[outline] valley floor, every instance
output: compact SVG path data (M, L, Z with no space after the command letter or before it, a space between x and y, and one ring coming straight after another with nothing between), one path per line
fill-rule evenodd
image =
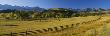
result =
M39 20L31 21L18 21L12 20L14 21L10 20L5 21L7 20L0 20L0 35L2 36L9 35L12 33L10 32L15 33L17 33L14 35L21 36L27 36L25 35L32 36L109 36L110 30L109 32L110 26L109 28L110 22L110 15L109 14L107 15L99 16L95 16L81 17L66 18L60 18L60 20L50 19L46 21L44 20L42 20L42 22L37 21ZM9 26L10 25L12 26Z

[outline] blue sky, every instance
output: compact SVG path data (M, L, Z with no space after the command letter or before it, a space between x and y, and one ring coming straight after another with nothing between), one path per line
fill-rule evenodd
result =
M34 6L38 6L44 8L110 8L110 0L0 0L0 4L7 4L12 5L25 6L29 6L33 7Z

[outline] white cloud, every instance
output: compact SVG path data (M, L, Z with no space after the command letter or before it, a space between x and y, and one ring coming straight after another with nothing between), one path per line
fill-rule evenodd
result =
M30 0L31 1L27 0L0 0L0 4L4 4L2 5L6 4L13 5L25 6L28 6L32 4L32 1Z

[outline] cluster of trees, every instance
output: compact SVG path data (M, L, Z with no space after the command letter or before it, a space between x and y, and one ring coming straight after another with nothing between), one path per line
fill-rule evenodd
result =
M34 9L33 11L27 11L27 10L10 10L9 8L8 10L2 10L0 11L0 17L4 18L4 19L18 19L18 20L27 20L27 19L31 19L32 20L32 19L35 20L35 19L44 19L44 18L47 19L47 18L70 18L70 17L79 17L79 16L83 16L84 17L84 16L88 16L88 15L100 15L105 13L100 13L99 11L98 13L90 13L91 9L89 8L87 10L82 12L82 11L74 11L75 10L65 9L65 8L51 8L47 10L44 10L45 11L39 12L39 11L35 11ZM102 11L106 11L101 9ZM93 10L96 11L96 10ZM100 14L99 13L100 13Z

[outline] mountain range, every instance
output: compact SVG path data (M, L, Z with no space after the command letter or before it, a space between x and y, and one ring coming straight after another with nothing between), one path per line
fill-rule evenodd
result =
M31 10L42 11L46 9L38 7L34 7L22 6L17 6L7 5L9 4L1 5L0 3L0 10L5 10L10 9L14 10L12 9L21 10Z

